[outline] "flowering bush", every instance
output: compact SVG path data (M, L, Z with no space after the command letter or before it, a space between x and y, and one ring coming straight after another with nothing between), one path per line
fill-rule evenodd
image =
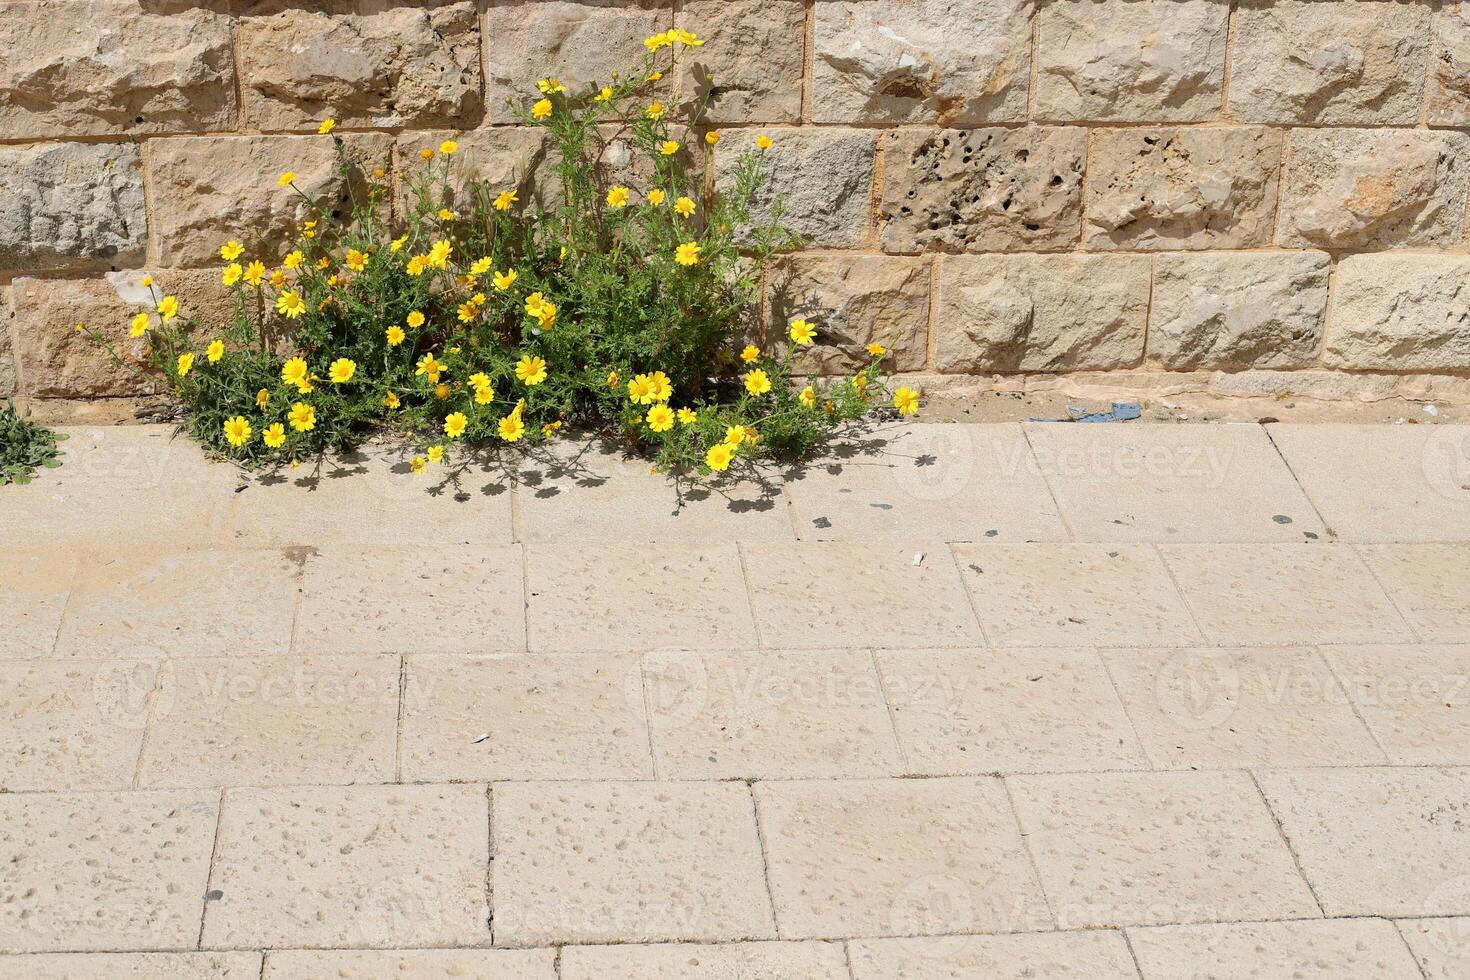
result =
M201 442L245 464L291 462L329 448L347 449L378 428L400 429L422 442L413 470L446 460L457 445L476 442L532 443L550 439L566 424L616 430L670 470L720 471L763 455L797 458L882 398L883 347L873 344L870 363L852 377L797 386L791 382L792 351L814 342L817 326L795 319L776 353L738 339L772 254L798 244L775 206L766 222L752 220L752 200L769 178L761 160L773 143L761 135L757 151L741 156L727 191L715 192L708 168L720 134L698 128L701 106L680 124L659 96L660 83L684 48L703 43L688 32L672 31L647 39L648 52L638 70L577 94L548 77L521 121L544 130L554 152L543 203L529 183L497 192L479 181L456 190L454 139L422 150L416 171L403 176L397 226L384 220L394 198L383 169L362 178L328 119L319 132L335 140L350 201L342 216L298 187L293 173L281 174L273 192L300 195L305 217L279 256L231 240L220 247L223 281L234 297L233 323L203 323L191 317L179 297L153 291L154 306L132 319L131 336L148 338L144 369L165 380L189 411L186 424ZM631 149L632 163L610 168L606 148L614 135ZM917 394L901 387L893 404L904 415L917 409Z

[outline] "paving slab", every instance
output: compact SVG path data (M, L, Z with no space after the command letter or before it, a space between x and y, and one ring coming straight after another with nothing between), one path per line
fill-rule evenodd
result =
M267 953L261 980L321 980L326 977L359 978L374 980L440 980L447 977L456 980L556 980L555 950L422 949L412 950L272 950Z
M1259 783L1326 915L1451 916L1470 914L1470 820L1470 769L1364 768L1360 769L1270 770L1257 773Z
M1326 531L1262 427L1254 424L1185 425L1171 424L1083 425L1028 423L1025 431L1068 526L1078 541L1218 542L1301 541L1307 534L1320 535Z
M1470 974L1470 917L1398 920L1396 924L1404 940L1412 950L1427 980L1461 980Z
M402 773L406 782L570 779L653 779L638 656L633 653L584 654L479 656L435 655L407 657L401 741Z
M939 935L1036 930L1049 924L1046 904L1022 844L1004 789L998 779L949 779L758 782L754 787L781 937L793 939Z
M569 942L711 942L776 938L763 871L761 848L749 790L743 783L533 783L497 783L493 788L495 943L499 946L530 946Z
M593 544L590 548L561 545L528 546L526 552L527 633L531 650L611 650L672 648L682 646L708 649L753 647L756 636L737 547L733 542L692 545Z
M1166 545L1159 548L1201 628L1213 643L1235 645L1274 645L1413 641L1413 634L1355 549L1338 545Z
M897 775L904 770L871 652L863 648L819 651L738 651L722 653L661 652L644 655L644 683L649 706L653 746L659 777L674 779L828 778Z
M856 941L848 943L853 980L961 980L966 977L1005 980L1138 980L1122 933L1109 930L1086 932L1058 932L992 936L911 937Z
M298 597L299 568L285 553L271 550L224 550L154 553L140 550L125 557L97 557L82 563L60 629L55 651L57 656L96 659L123 657L153 658L161 656L222 656L245 650L264 655L285 654L289 649L291 627Z
M828 648L834 646L983 646L984 640L946 545L930 541L895 544L803 543L796 545L755 544L741 548L763 645L774 648Z
M1148 768L1148 763L1100 658L1090 649L1005 649L878 651L877 658L897 734L909 772L930 775L973 775L989 773Z
M174 660L164 664L153 701L147 742L139 768L140 786L173 787L387 782L393 780L399 695L399 657L370 655L351 657L270 658L242 657Z
M566 946L561 951L561 980L850 980L841 944L824 942L750 942L718 945L677 944L662 945Z
M1423 980L1413 958L1391 922L1382 919L1345 919L1324 921L1233 923L1129 929L1129 940L1145 980L1197 980L1206 976L1215 980L1262 980L1271 976L1297 980Z
M1312 648L1159 649L1106 651L1102 653L1140 739L1155 767L1170 769L1242 768L1260 765L1289 766L1373 765L1388 761L1354 710L1325 660Z
M89 663L46 661L0 663L0 787L9 792L124 789L131 788L148 716L148 700L157 680L157 662L126 660Z
M0 622L7 624L0 632L0 659L47 657L53 650L67 599L72 587L77 561L72 555L49 548L25 551L7 545L4 553L0 555Z
M41 980L260 980L262 955L258 952L157 952L113 953L67 953L0 956L0 976Z
M373 947L490 945L486 884L488 861L488 810L485 787L420 785L236 789L225 792L209 888L220 896L208 903L202 935L204 947Z
M787 473L786 486L797 531L802 540L869 541L876 540L928 540L986 542L1061 541L1070 539L1019 424L921 424L881 426L832 446L827 452Z
M1325 647L1324 652L1355 707L1386 752L1391 763L1402 765L1470 765L1470 645L1373 645Z
M1399 611L1422 640L1434 643L1470 643L1470 590L1465 581L1470 566L1470 544L1426 544L1361 545L1358 550Z
M1017 813L1059 928L1138 925L1318 916L1319 910L1248 775L1238 772L1171 772L1014 776L1007 779Z
M525 649L522 555L519 546L488 546L465 549L384 548L327 550L306 557L301 607L296 630L295 649L298 653L362 653L501 652Z
M0 868L0 894L7 896L0 908L0 952L179 950L196 947L216 822L219 795L211 790L158 792L0 795L0 852L7 856Z
M1470 541L1470 425L1414 425L1302 424L1278 423L1266 428L1299 482L1332 531L1343 540L1369 542Z
M1040 544L983 546L955 545L954 555L987 637L997 647L1108 645L1158 646L1196 642L1204 639L1164 565L1152 545Z

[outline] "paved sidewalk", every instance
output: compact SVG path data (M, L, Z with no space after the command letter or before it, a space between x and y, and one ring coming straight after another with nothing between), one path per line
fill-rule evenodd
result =
M0 497L0 977L311 978L334 976L524 980L952 980L957 978L1459 980L1470 976L1470 426L993 424L887 426L803 469L682 495L646 467L578 442L504 468L488 461L415 479L398 453L378 448L321 468L250 480L158 426L71 430L64 467Z

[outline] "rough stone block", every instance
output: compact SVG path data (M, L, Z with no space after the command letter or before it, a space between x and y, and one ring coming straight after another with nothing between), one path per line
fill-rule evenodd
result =
M17 379L11 334L11 322L13 318L12 291L11 286L0 288L0 399L10 398L17 390Z
M341 125L379 128L436 125L473 125L481 111L480 31L475 3L464 1L425 7L393 7L369 14L336 16L306 8L287 9L275 15L242 19L240 32L242 91L246 117L253 126L266 130L314 129L321 120L333 116Z
M1470 368L1470 293L1465 286L1470 276L1470 260L1460 256L1376 254L1345 257L1339 265L1337 285L1332 302L1324 360L1329 366L1358 369L1415 370L1452 370Z
M226 15L192 4L169 10L135 0L41 0L0 4L0 110L0 131L8 139L37 139L61 136L224 130L236 128L235 72L230 21Z
M1433 17L1430 57L1430 79L1427 97L1427 119L1430 125L1470 126L1470 3L1450 0Z
M1026 115L1031 53L1033 4L1030 0L831 0L816 5L813 58L812 109L815 122L939 123L943 125L969 125L1022 119Z
M436 149L444 140L455 139L459 148L452 161L452 186L455 198L464 201L473 181L485 181L493 193L509 190L516 191L522 207L532 206L537 200L546 203L555 198L557 188L546 183L547 169L554 160L544 130L528 127L497 127L460 133L449 130L407 132L398 136L394 145L394 175L399 184L398 194L401 208L411 197L410 186L427 164L420 155L424 149Z
M1090 148L1085 241L1093 249L1126 248L1167 250L1258 247L1271 243L1283 142L1281 132L1260 128L1209 128L1205 129L1128 129L1095 131Z
M940 268L935 367L944 372L1099 370L1135 365L1142 357L1149 304L1150 258L1136 255L991 255L946 257Z
M904 252L930 248L949 251L1055 250L1076 247L1080 223L1086 130L1067 127L1029 127L1021 129L929 130L901 131L885 152L885 175L880 204L881 242L884 251Z
M758 225L770 220L772 208L779 195L786 210L780 222L801 236L805 247L854 248L864 245L869 235L875 149L875 135L871 130L819 129L771 131L774 146L762 152L755 145L756 131L750 130L728 132L716 152L716 185L725 191L733 186L741 155L756 154L770 178L752 200L752 221Z
M1056 120L1141 121L1202 121L1216 118L1221 111L1229 8L1226 0L1061 0L1041 7L1037 40L1037 73L1033 117Z
M689 109L706 103L705 119L711 122L795 122L801 112L806 6L801 0L687 0L677 11L677 25L704 38L707 44L684 54L679 90L682 103Z
M56 143L22 147L0 147L0 272L109 269L141 260L148 241L142 163L138 147L128 143L100 144Z
M769 333L773 341L786 342L789 320L800 317L812 323L818 331L814 345L798 354L797 370L810 373L840 373L868 363L871 357L864 348L875 341L891 350L889 365L897 370L919 370L926 364L930 274L927 260L908 257L862 256L794 256L768 274Z
M1435 131L1339 129L1302 129L1293 131L1284 180L1278 241L1285 246L1296 246L1379 250L1399 246L1453 248L1459 243L1464 229L1467 192L1470 187L1470 134Z
M1235 11L1230 67L1229 115L1249 123L1383 124L1414 125L1418 120L1424 86L1431 4L1393 0L1245 0Z
M287 171L296 173L296 186L319 202L349 203L348 185L340 173L333 138L314 136L246 136L161 139L150 146L149 167L156 261L167 265L219 265L218 246L233 238L246 243L250 255L271 259L309 211L300 193L277 185L278 176ZM342 138L355 164L368 170L387 163L391 138L385 134L354 134Z
M1151 312L1148 336L1148 353L1171 369L1307 367L1315 362L1321 343L1328 296L1330 257L1324 252L1298 253L1211 253L1159 255L1155 261Z

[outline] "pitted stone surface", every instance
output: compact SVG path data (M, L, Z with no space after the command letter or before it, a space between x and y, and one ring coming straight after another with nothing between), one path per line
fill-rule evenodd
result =
M1405 645L1333 646L1323 650L1351 700L1394 765L1456 765L1470 759L1470 675L1466 675L1470 645Z
M1147 353L1171 369L1305 368L1314 364L1322 342L1329 289L1330 257L1322 252L1297 253L1180 253L1161 255L1155 258Z
M832 942L751 942L720 945L651 945L567 946L561 952L561 980L849 980L842 944Z
M684 55L679 89L682 104L689 109L706 106L703 118L713 123L738 122L795 122L800 116L806 16L806 5L800 0L687 0L677 8L677 25L704 38L707 44Z
M475 950L469 949L425 950L272 950L267 953L262 980L321 980L326 977L357 978L376 980L436 980L447 977L456 980L556 980L556 950Z
M833 0L816 5L813 54L812 111L816 122L939 123L943 125L969 125L1025 118L1029 82L1033 8L1029 0Z
M989 255L945 257L940 272L935 368L954 373L1034 371L1099 370L1132 366L1142 359L1150 289L1150 259L1142 255Z
M885 173L879 210L883 250L903 252L931 249L946 251L1056 250L1076 247L1081 213L1086 131L1076 127L1029 127L1018 129L994 128L899 131L885 151Z
M1091 932L1054 932L1000 936L942 936L926 939L911 937L850 942L848 946L854 980L957 980L969 977L983 977L998 980L1029 980L1033 977L1045 977L1049 980L1136 980L1136 973L1127 946L1119 932L1095 931Z
M1096 130L1092 135L1088 157L1088 190L1085 244L1094 249L1125 248L1166 250L1259 247L1271 243L1284 136L1277 130L1244 127L1230 128Z
M229 130L236 128L235 73L230 17L203 4L162 5L131 0L25 0L5 3L0 11L0 49L7 53L0 65L0 132L8 139L36 139L66 136Z
M495 936L497 944L516 946L572 942L724 941L775 938L775 928L762 869L762 853L749 791L743 783L540 783L498 783L493 789Z
M1065 0L1040 7L1037 41L1037 71L1033 110L1037 117L1051 120L1204 121L1216 119L1221 111L1229 8L1226 0Z
M1470 367L1470 291L1466 285L1470 260L1455 255L1393 254L1348 255L1340 262L1324 356L1328 366L1355 369L1428 370L1462 370Z
M0 147L0 273L45 270L95 271L129 265L141 261L148 240L141 155L136 145L125 143L50 143L27 147Z
M1400 920L1396 924L1404 940L1413 951L1428 980L1456 980L1470 972L1470 917L1446 917L1442 918L1411 920Z
M1418 968L1392 923L1379 919L1246 923L1130 929L1127 937L1146 977L1209 977L1215 980L1253 980L1270 976L1307 980L1423 980Z
M1470 134L1436 131L1306 129L1293 131L1281 202L1281 226L1276 239L1284 246L1371 249L1378 250L1402 246L1454 248L1462 237L1470 178Z
M1450 0L1434 13L1429 59L1430 84L1427 96L1426 119L1430 125L1464 126L1470 123L1470 5L1460 0Z
M1336 125L1390 124L1412 126L1417 122L1424 89L1424 75L1429 39L1430 5L1389 0L1249 0L1238 5L1234 19L1228 113L1241 121L1255 123L1306 123Z
M1424 641L1436 643L1470 643L1470 593L1457 587L1455 569L1470 567L1470 543L1404 543L1359 546L1359 550L1408 623Z
M34 980L257 980L261 975L262 954L258 952L232 952L210 953L188 952L142 953L60 953L10 957L0 955L0 975L24 977Z
M75 574L76 560L72 555L59 552L52 546L34 550L12 549L0 556L0 621L7 625L0 633L0 659L44 658L52 652Z
M480 37L476 4L463 0L420 8L395 7L364 14L337 15L299 8L241 20L242 94L249 123L264 130L314 129L323 118L335 118L339 125L382 128L476 123L481 108Z
M790 320L803 317L817 329L814 345L796 351L797 371L831 374L857 370L872 361L866 347L876 341L890 351L884 365L898 371L922 369L927 359L930 277L929 264L920 258L856 255L798 256L783 261L768 274L767 295L769 316L768 335L773 343L786 344Z
M716 186L727 193L734 185L742 155L758 155L771 180L755 194L751 206L752 225L761 226L770 220L778 197L785 208L780 223L803 237L803 247L854 248L864 245L869 237L875 146L875 135L871 130L820 129L763 131L775 144L763 152L755 146L756 130L728 131L716 151ZM751 241L748 227L740 230L745 241Z

